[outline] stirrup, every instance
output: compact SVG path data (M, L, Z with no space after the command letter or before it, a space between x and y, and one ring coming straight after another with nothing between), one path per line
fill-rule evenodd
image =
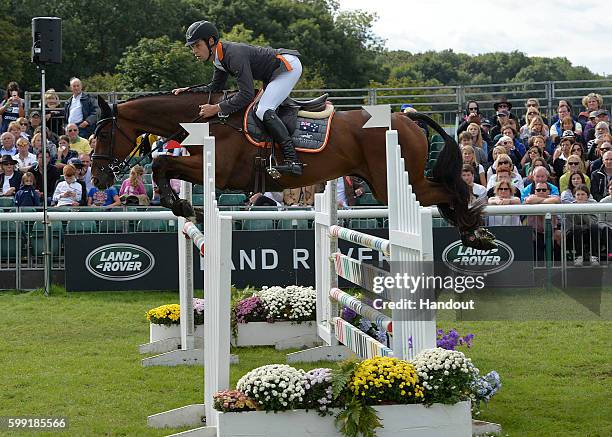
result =
M276 171L282 174L301 176L303 172L303 164L298 162L289 161L285 161L283 164L277 165L273 167Z

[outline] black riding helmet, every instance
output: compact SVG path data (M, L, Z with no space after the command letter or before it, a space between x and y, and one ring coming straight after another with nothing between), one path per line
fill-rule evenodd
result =
M212 55L211 47L209 44L209 40L212 36L214 42L213 45L217 43L219 39L219 33L217 27L213 23L203 20L201 21L195 22L188 27L186 34L186 46L190 46L194 44L199 40L203 40L208 48L209 54L206 60L207 62Z

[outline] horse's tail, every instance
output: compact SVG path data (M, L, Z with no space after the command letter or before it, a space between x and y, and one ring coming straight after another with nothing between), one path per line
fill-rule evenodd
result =
M411 120L424 122L442 136L445 144L437 158L436 163L432 171L432 181L440 184L447 189L451 198L450 204L440 204L438 207L443 217L453 225L463 229L473 229L479 226L484 204L479 204L469 207L471 196L469 188L461 177L462 170L462 156L457 142L435 121L425 114L414 112L405 113Z

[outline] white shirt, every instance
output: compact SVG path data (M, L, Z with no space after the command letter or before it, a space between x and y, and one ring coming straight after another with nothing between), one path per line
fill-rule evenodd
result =
M11 187L9 182L14 175L14 174L9 177L8 178L5 174L4 183L2 189L2 193L4 193L8 191L10 187Z
M337 179L337 202L343 206L341 207L347 207L348 205L348 201L346 197L345 190L344 179L345 178L341 177Z
M486 187L476 183L474 183L472 187L472 192L476 199L479 199L485 196L486 196L487 191Z
M82 110L81 99L82 93L77 96L72 96L72 101L70 105L69 112L68 123L71 124L73 123L77 125L83 121L83 115Z
M28 152L28 154L25 158L21 159L19 155L20 154L13 155L13 159L18 162L17 166L21 171L22 168L29 167L35 164L37 161L36 155Z
M80 202L82 195L82 186L76 180L70 184L66 181L59 182L57 186L53 195L53 201L57 201L57 206L71 206L73 202ZM73 191L74 195L69 197L61 197L61 195L69 191Z

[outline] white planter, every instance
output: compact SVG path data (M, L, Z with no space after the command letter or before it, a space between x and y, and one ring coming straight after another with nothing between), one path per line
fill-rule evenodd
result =
M199 337L203 338L204 336L204 325L195 325L195 329L194 334L195 337Z
M472 437L472 424L470 408L470 403L466 401L451 405L435 404L429 408L422 405L388 405L374 407L385 428L376 428L376 436L381 437ZM337 437L341 435L337 430L334 424L334 416L319 417L315 411L295 410L286 412L272 413L260 412L218 413L217 437L285 437L289 435L293 437Z
M180 338L180 325L169 325L156 324L150 323L150 341L151 343L162 340L178 337Z
M237 337L231 339L234 346L276 346L280 349L305 346L309 347L319 343L315 321L308 321L299 323L283 321L274 323L260 322L238 323L237 328Z

